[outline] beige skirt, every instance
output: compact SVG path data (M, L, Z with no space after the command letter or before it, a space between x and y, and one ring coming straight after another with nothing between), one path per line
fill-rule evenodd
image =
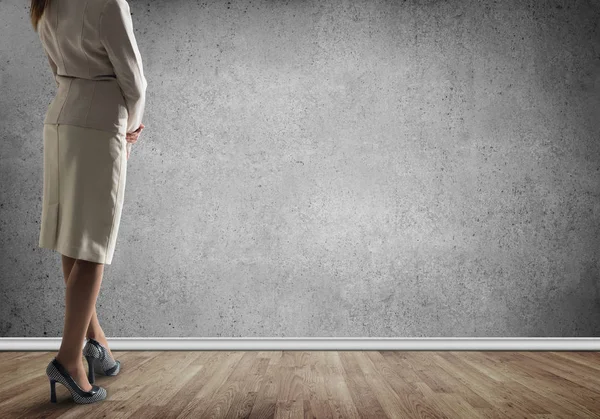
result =
M44 124L43 135L43 197L39 243L39 247L51 249L69 257L105 264L111 264L118 234L125 190L127 165L125 136L122 134L71 125L57 124Z

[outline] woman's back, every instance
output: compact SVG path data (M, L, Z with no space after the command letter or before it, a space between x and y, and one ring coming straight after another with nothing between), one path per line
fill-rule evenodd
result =
M56 80L58 88L56 96L48 108L44 123L67 124L123 133L134 131L140 126L145 106L145 92L147 84L143 71L142 61L134 35L129 6L126 0L51 0L39 22L38 33Z

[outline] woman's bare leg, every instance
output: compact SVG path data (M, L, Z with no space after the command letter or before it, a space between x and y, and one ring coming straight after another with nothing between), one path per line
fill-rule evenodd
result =
M96 305L94 305L94 310L88 327L86 333L85 337L92 338L96 340L106 347L110 355L114 358L110 349L106 338L103 330L100 324L97 316ZM68 283L68 279L72 268L76 260L76 259L68 257L69 256L62 255L62 264L65 283L66 285Z
M68 279L72 268L76 260L77 259L73 258L63 255L60 255L62 256L62 265L65 282L65 286L68 283Z
M103 276L104 264L80 260L76 260L72 267L66 284L65 315L63 334L60 348L56 358L67 370L78 384L85 391L89 391L92 387L87 377L82 358L83 341L93 313Z

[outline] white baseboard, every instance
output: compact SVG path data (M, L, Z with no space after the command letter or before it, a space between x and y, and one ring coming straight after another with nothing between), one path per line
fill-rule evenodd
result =
M361 338L320 337L292 338L260 337L248 338L244 337L234 338L227 337L187 338L151 338L109 337L108 341L112 351L129 351L208 350L247 351L252 350L269 351L292 350L314 351L333 350L391 350L408 351L423 350L442 351L446 350L457 351L464 350L477 351L600 351L600 338L545 338L541 337L491 338L468 337L452 338ZM61 337L0 337L0 351L57 351L61 343Z

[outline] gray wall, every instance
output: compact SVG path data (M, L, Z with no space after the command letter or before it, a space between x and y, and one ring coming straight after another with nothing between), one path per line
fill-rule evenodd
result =
M108 337L371 336L600 336L599 250L600 246L600 3L596 1L230 1L129 1L149 85L144 131L129 160L126 197L114 261L106 268L97 308ZM64 285L58 252L37 248L42 194L42 120L56 89L39 40L28 23L28 1L4 0L0 2L0 156L1 273L0 336L61 336L63 324Z

